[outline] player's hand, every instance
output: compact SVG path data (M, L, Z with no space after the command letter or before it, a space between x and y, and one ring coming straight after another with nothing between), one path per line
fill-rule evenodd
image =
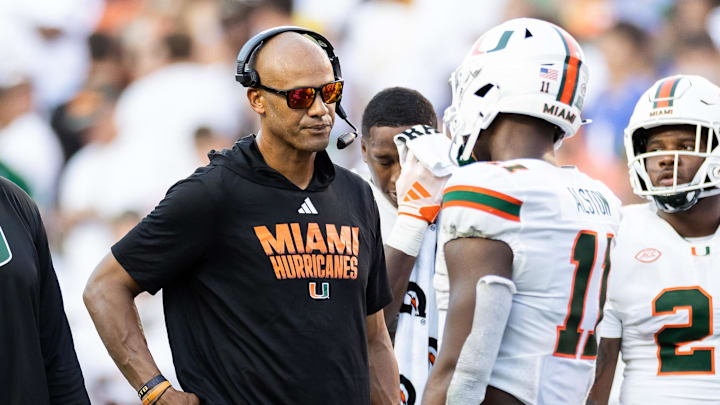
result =
M172 386L164 392L160 398L156 403L158 405L200 405L200 401L198 397L194 394L175 390Z
M412 151L408 150L402 165L401 173L396 182L396 188L398 199L398 214L411 216L425 221L431 224L435 220L440 209L443 194L442 193L449 176L437 177L416 158Z

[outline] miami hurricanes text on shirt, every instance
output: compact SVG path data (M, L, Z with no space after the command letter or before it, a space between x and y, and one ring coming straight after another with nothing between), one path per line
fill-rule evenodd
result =
M254 231L266 254L271 262L277 279L312 278L356 279L358 274L359 227L341 226L338 234L338 226L331 224L325 224L324 234L319 224L311 222L307 224L307 232L303 235L299 223L281 223L275 225L275 236L270 232L266 226L255 226Z

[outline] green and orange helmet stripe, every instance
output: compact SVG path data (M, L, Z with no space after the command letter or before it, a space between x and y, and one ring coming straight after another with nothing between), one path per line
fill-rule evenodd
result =
M654 99L653 108L673 107L673 100L675 93L678 84L682 78L680 77L671 77L664 80L658 84Z
M561 39L564 45L566 54L562 78L556 100L568 105L572 105L576 92L579 80L580 68L582 64L582 60L580 60L580 50L579 46L575 40L567 34L555 28Z

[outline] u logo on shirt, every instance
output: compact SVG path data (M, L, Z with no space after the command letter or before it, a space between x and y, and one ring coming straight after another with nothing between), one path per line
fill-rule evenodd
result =
M323 282L321 286L323 291L319 294L317 292L317 282L309 282L308 287L310 297L316 300L322 300L330 298L330 291L329 282Z
M0 266L7 264L12 258L12 254L9 245L2 229L0 226Z

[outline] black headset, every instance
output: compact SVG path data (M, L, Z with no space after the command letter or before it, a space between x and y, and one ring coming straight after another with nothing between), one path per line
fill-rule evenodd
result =
M257 87L260 83L259 73L250 67L250 62L252 58L262 46L265 41L281 33L288 32L296 32L311 37L326 53L331 63L335 80L340 80L342 75L339 59L334 53L334 49L328 40L320 34L311 30L302 27L294 26L280 26L265 30L257 34L248 40L239 51L237 58L237 69L235 77L237 82L246 87ZM343 149L351 144L357 136L357 130L353 124L348 120L347 116L339 101L336 104L336 114L347 123L354 131L342 134L338 137L337 146L338 149Z

